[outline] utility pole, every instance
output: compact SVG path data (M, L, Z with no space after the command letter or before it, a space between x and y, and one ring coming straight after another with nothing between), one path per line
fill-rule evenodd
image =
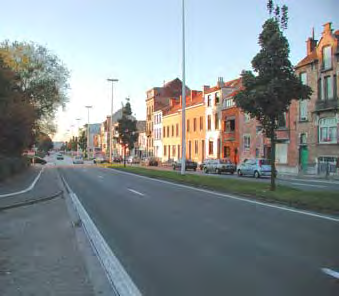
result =
M79 130L79 122L81 119L82 118L78 118L76 119L77 123L77 140L76 153L78 157L79 155L79 147L78 149L79 145L79 137L80 139Z
M87 131L87 158L89 161L90 151L90 133L89 118L89 110L93 107L91 106L84 106L87 108L88 112L88 116Z
M112 85L111 108L111 114L110 118L109 133L110 134L109 141L109 154L110 152L109 158L109 162L112 163L112 155L113 131L113 93L114 87L113 89L114 83L114 82L118 82L118 79L114 79L110 78L106 80L112 83Z
M181 175L185 175L186 154L186 130L185 119L186 99L186 90L185 85L186 87L185 78L185 0L182 0L182 148L181 169Z

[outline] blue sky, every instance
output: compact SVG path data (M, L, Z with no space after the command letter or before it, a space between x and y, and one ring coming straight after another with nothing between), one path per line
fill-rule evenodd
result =
M55 139L62 139L75 131L77 124L76 118L81 118L80 124L87 123L87 112L84 105L93 105L90 115L90 122L102 122L110 112L111 89L106 79L110 77L119 79L114 92L114 110L118 109L127 96L131 98L132 108L138 119L145 119L145 91L155 86L160 86L165 82L181 76L181 0L60 0L56 1L36 0L25 0L9 1L1 0L0 39L35 41L47 47L60 57L71 72L69 102L65 111L59 113L57 118L59 129ZM259 49L257 42L263 23L268 16L266 9L266 0L249 0L237 1L215 0L186 0L186 83L192 89L202 90L202 85L215 85L218 76L223 76L225 81L237 78L243 69L250 69L250 62ZM276 4L286 4L289 8L289 27L286 33L290 43L290 58L294 65L307 54L305 42L314 26L316 39L320 38L324 23L331 21L334 29L339 29L339 12L337 0L278 0Z

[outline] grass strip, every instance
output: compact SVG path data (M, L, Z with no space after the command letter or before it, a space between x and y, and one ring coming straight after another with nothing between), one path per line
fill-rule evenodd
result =
M338 192L324 191L305 191L281 185L277 185L276 191L269 191L269 183L264 183L248 180L247 181L214 177L215 176L189 174L183 175L176 171L170 171L155 169L149 169L144 167L124 166L120 164L113 165L107 165L104 167L112 168L149 177L170 181L178 183L225 193L233 193L244 197L268 202L281 204L296 208L337 215L339 212L339 196Z

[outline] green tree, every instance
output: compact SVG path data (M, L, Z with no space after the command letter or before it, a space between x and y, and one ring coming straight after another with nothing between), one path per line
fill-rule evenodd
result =
M21 88L26 94L26 98L35 110L37 135L39 130L45 133L51 133L55 132L54 118L57 111L60 107L64 107L68 100L67 97L69 72L59 58L44 47L35 43L19 42L13 42L5 41L0 44L0 55L8 66L16 73L20 76L19 84Z
M87 139L86 132L83 130L80 135L79 137L78 144L80 148L83 152L84 153L85 153L86 158L87 156Z
M36 138L36 144L38 151L45 152L46 154L49 150L53 149L53 142L51 138L46 134L40 131Z
M244 89L237 94L234 99L237 106L261 123L265 135L270 138L271 144L271 160L272 164L271 185L270 189L275 191L275 159L276 131L278 127L278 121L281 115L288 111L292 100L303 100L310 99L312 91L308 86L303 85L298 77L294 74L294 70L289 58L289 43L282 31L287 28L288 14L286 5L281 9L277 5L273 11L274 6L273 1L268 1L268 8L270 15L270 19L266 20L259 38L260 52L252 59L252 67L256 75L249 71L242 71L242 82Z
M137 122L132 115L132 110L131 105L128 98L126 99L126 103L122 108L122 118L118 120L118 136L117 138L119 143L123 146L124 156L124 166L126 166L126 150L129 149L129 151L133 149L134 145L138 138L138 136L136 124Z
M32 143L33 139L32 132L34 125L35 116L33 107L27 99L27 95L18 86L20 82L20 77L5 65L0 55L0 154L4 155L13 156L21 155L24 149L27 149Z

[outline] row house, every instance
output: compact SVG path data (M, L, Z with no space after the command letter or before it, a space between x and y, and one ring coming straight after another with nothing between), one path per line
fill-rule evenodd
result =
M146 125L147 147L147 155L154 156L154 113L155 109L159 110L159 105L168 106L169 104L170 98L174 98L174 99L178 100L182 92L182 83L180 79L177 78L164 84L163 87L155 87L147 91L146 106ZM187 86L185 91L190 92L189 88Z
M295 68L296 73L300 78L303 83L308 85L312 88L313 92L310 101L296 101L291 104L296 110L295 132L294 136L296 144L295 146L296 156L294 164L304 172L323 173L329 170L334 173L339 162L339 135L338 131L339 127L339 92L337 87L339 78L339 30L334 32L330 23L326 23L319 41L315 40L314 35L306 40L306 57L299 62Z

